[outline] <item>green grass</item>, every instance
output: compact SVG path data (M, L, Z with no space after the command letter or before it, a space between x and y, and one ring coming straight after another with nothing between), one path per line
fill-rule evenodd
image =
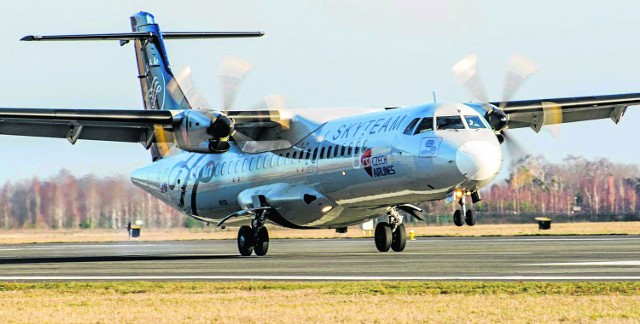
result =
M367 296L384 295L441 295L456 294L469 296L474 295L500 294L517 295L522 294L534 296L545 295L588 296L603 296L616 295L627 296L640 294L640 282L409 282L276 282L257 281L253 282L58 282L36 283L0 283L0 292L17 291L25 292L46 290L62 294L67 293L71 294L83 291L91 291L97 294L152 294L175 293L207 294L212 292L237 291L289 291L305 289L316 290L323 294L338 295L363 295Z
M517 323L560 322L583 323L594 322L637 323L640 319L640 283L632 282L296 282L247 281L243 282L70 282L6 283L0 284L0 323L204 323L297 323L301 322L320 323L385 323L389 322L410 323L469 323Z

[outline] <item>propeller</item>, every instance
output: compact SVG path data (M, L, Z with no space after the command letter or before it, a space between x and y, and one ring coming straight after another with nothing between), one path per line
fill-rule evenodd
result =
M506 104L514 95L528 77L535 73L536 69L535 65L529 60L523 56L515 55L510 59L506 66L503 87L503 94L502 101L498 107L489 104L479 72L477 65L478 61L477 54L474 53L465 57L453 66L452 71L457 82L464 87L472 99L482 104L486 112L485 118L497 134L498 140L506 145L512 162L520 161L525 156L525 152L521 145L511 136L507 132L509 118L504 111Z
M218 79L219 79L220 93L222 111L226 114L232 108L240 88L242 82L247 73L251 71L253 67L252 63L246 60L240 58L229 56L225 56L223 59L220 67Z
M260 151L288 147L292 145L285 140L266 140L256 141L255 137L259 135L249 127L238 132L235 128L236 120L251 120L253 125L265 122L278 122L284 130L290 129L290 120L293 114L288 111L286 101L282 95L271 95L264 97L262 101L249 111L234 111L233 107L239 92L240 87L244 79L254 66L251 62L237 57L225 56L222 61L219 69L218 80L220 99L220 105L222 114L218 116L207 131L211 135L225 140L211 142L214 147L209 147L212 151L216 152L228 149L226 138L231 137L245 151ZM186 67L179 72L168 86L168 91L176 102L187 101L193 109L201 109L211 111L211 107L204 98L198 87L194 84L190 67ZM274 111L278 111L278 115L269 115Z

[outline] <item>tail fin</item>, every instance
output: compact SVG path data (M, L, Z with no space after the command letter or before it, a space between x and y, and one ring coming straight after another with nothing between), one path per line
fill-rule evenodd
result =
M187 109L191 108L182 90L177 83L171 70L162 34L151 13L139 12L130 17L131 21L132 31L138 33L143 32L154 36L147 38L139 38L134 40L134 44L138 70L138 74L145 110ZM155 140L150 149L153 162L167 155L174 145L174 135L159 127L154 131ZM166 92L171 88L171 94ZM122 46L127 42L121 41Z
M138 38L134 40L135 51L137 60L138 72L145 110L191 109L191 108L182 90L176 82L172 73L163 39L163 35L160 31L158 24L156 24L152 14L144 12L140 12L131 16L132 31L135 33L145 33L152 36L148 38ZM172 92L167 93L168 89Z
M119 40L121 45L134 41L140 83L145 110L178 110L191 109L191 106L182 90L176 81L170 67L166 50L163 39L193 39L216 38L261 37L263 32L161 32L152 14L145 12L140 12L131 16L132 33L119 33L72 35L32 36L24 36L21 41L68 41L91 40ZM173 135L159 127L155 133L155 142L152 146L152 156L154 161L166 155L173 144Z

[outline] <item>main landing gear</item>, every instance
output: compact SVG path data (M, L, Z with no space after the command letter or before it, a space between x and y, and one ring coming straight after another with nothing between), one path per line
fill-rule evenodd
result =
M266 255L269 247L269 235L267 229L264 225L266 211L258 211L255 218L250 226L245 225L240 227L237 239L238 250L242 256L250 256L254 251L257 256L262 256Z
M387 252L390 248L396 252L400 252L404 250L406 245L406 230L404 224L402 223L403 217L395 208L391 208L388 212L388 222L381 222L377 224L374 237L376 248L381 252Z
M466 209L465 195L463 194L461 198L460 198L458 202L461 206L461 210L456 210L453 215L453 221L456 226L462 226L466 223L469 226L474 226L476 223L476 216L475 212L471 209Z

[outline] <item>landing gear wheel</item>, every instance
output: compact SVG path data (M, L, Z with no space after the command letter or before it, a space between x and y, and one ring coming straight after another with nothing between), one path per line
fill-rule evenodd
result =
M245 225L240 227L238 234L237 240L238 250L242 256L249 256L252 254L254 247L254 234L252 228L249 226Z
M399 224L394 232L393 231L392 237L392 241L391 246L392 250L396 252L400 252L404 250L406 245L406 230L404 224Z
M389 223L384 222L379 222L376 227L374 238L377 250L381 252L386 252L390 249L392 242L392 233L391 229L388 224Z
M257 234L257 236L255 244L255 254L258 256L262 256L266 255L269 247L269 237L268 232L266 227L261 227Z
M462 226L464 225L464 221L462 216L462 212L460 210L456 210L454 213L453 218L454 224L457 226Z
M474 226L476 223L476 217L475 213L472 209L468 209L466 212L465 219L466 224L469 226Z

